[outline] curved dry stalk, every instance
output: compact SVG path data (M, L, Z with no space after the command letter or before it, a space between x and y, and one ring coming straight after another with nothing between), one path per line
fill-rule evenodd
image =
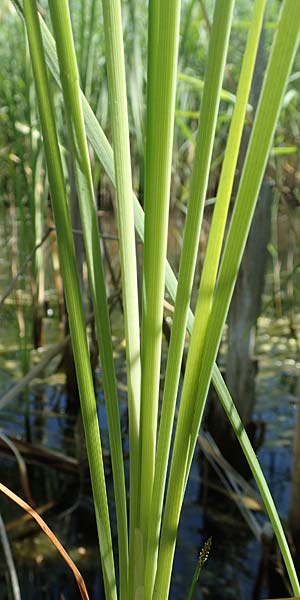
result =
M0 491L17 504L21 508L29 514L37 523L57 549L58 550L73 573L81 595L83 600L89 600L89 596L82 575L60 542L45 522L35 510L17 495L0 482Z

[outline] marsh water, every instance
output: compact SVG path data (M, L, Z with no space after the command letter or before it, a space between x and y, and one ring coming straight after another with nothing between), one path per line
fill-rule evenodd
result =
M20 451L26 459L30 491L35 507L42 508L42 515L74 559L86 582L92 600L104 599L102 585L95 522L81 428L78 422L76 406L71 411L65 389L65 375L58 357L21 393L0 411L1 432L13 438L15 443L28 442L28 447L20 446ZM207 539L212 535L212 549L200 577L195 599L252 600L263 550L248 522L222 480L216 476L212 486L207 480L203 455L199 446L195 454L182 514L172 582L171 600L186 598L199 553ZM255 350L258 361L256 388L257 399L254 419L265 424L265 435L258 456L280 514L284 520L289 512L293 441L299 388L300 358L297 343L291 332L291 314L275 317L273 308L266 304L266 308L259 320ZM79 596L73 577L60 556L41 531L8 499L1 497L1 512L10 540L19 580L22 600L73 600ZM22 376L25 349L17 343L18 331L12 299L2 307L0 357L0 397ZM112 516L113 542L117 546L108 438L100 369L96 373L99 417L102 429L102 440ZM117 325L114 330L124 451L126 457L128 451L126 393L123 344ZM3 442L0 455L1 481L23 497L19 465L15 455L7 450ZM56 297L50 293L47 298L46 329L46 346L58 340ZM6 564L2 555L0 566L0 599L12 598ZM243 502L259 528L267 521L266 513L246 497ZM7 262L3 257L1 289L7 286ZM300 314L293 309L293 331L300 331ZM257 598L268 597L267 580L263 579ZM272 284L270 276L266 286L266 302ZM40 449L49 450L49 454L38 454ZM220 356L221 363L226 354L225 349ZM34 360L40 358L36 350ZM116 323L121 315L115 314Z

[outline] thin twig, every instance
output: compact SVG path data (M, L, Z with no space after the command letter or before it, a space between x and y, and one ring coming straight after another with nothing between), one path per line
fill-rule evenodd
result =
M29 383L33 379L49 364L50 360L63 351L63 350L70 340L70 336L67 336L63 341L59 343L54 345L45 355L40 362L36 365L16 384L5 394L4 394L0 400L0 409L1 409L14 399Z
M68 335L60 342L51 347L45 354L38 364L33 367L28 373L5 394L0 398L0 409L1 409L14 399L21 392L43 369L47 367L49 363L52 359L63 351L66 346L70 341L70 335ZM86 319L86 324L90 323L93 317L93 314L89 314Z
M14 600L21 600L21 597L19 584L16 570L11 550L4 523L0 513L0 536L5 557L10 577L13 595Z

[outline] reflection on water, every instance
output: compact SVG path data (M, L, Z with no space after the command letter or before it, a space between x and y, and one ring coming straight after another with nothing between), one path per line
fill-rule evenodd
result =
M213 494L214 502L203 505L202 481L203 465L197 452L192 468L183 510L175 559L171 599L178 600L185 597L191 580L199 551L210 535L214 538L209 559L202 572L196 599L251 599L262 550L235 505L219 494ZM103 597L94 517L87 470L80 465L71 472L44 465L32 457L28 464L30 484L36 507L53 500L54 506L43 516L76 561L87 583L91 597L98 600ZM255 416L267 423L265 442L258 455L277 505L282 515L286 517L289 505L292 439L295 415L294 379L298 376L299 365L291 362L278 364L275 374L271 369L275 354L281 360L269 336L270 351L267 358L262 358L257 384L258 398ZM34 600L42 596L46 600L77 598L77 591L71 574L60 557L33 524L19 524L20 512L7 499L1 499L2 513L8 528L21 586L23 600ZM70 417L66 412L67 400L60 385L45 386L43 393L30 393L29 427L32 445L41 446L78 458L83 449L78 450L80 431L76 414ZM20 439L26 439L23 398L19 398L2 413L2 425L6 432ZM22 495L19 473L14 457L1 457L1 480ZM99 393L99 417L104 431L103 442L110 497L112 498L107 428L103 398ZM262 324L259 334L259 353L264 350L268 326ZM120 393L121 411L124 431L126 424L125 393ZM1 563L1 589L6 588L5 564ZM266 516L255 515L262 524ZM125 435L124 450L128 449ZM116 533L113 526L114 542Z
M57 372L58 361L53 367L45 371L46 385L44 380L37 381L25 392L1 411L0 424L5 433L32 444L34 451L26 455L31 492L37 508L51 504L43 516L68 550L83 574L92 600L101 600L103 593L95 522L80 419L76 410L71 413L68 399L65 394L63 377ZM192 579L198 555L206 540L212 535L213 543L209 558L202 571L195 600L252 600L262 550L235 504L219 492L204 489L204 463L198 451L193 463L180 524L170 599L175 600L185 598ZM274 320L265 318L260 319L256 351L259 361L259 372L257 378L257 403L254 417L266 423L266 436L258 455L281 517L287 517L289 507L292 449L296 407L296 388L300 367L297 342L291 335L287 320ZM19 510L5 498L1 498L1 510L11 542L22 592L22 600L70 600L79 596L71 572L45 537L32 522L25 522ZM0 349L0 387L1 395L11 387L11 381L20 379L20 352L15 343L17 326L10 327L16 313L9 304L2 307L1 336L5 343ZM15 457L0 450L1 481L23 496L18 468ZM113 496L106 417L103 398L99 390L98 404L110 504L113 508ZM122 423L124 454L128 454L127 419L124 366L123 356L117 356L120 408ZM10 586L3 559L0 564L0 600L8 598ZM57 340L57 333L50 319L46 320L46 342L52 343ZM114 546L117 547L116 538L115 515L112 507L112 529ZM41 446L52 451L51 455L41 457L37 450ZM268 597L268 590L264 582L259 598ZM254 513L261 525L266 521L266 515ZM300 331L300 318L294 315L294 326ZM100 372L97 372L98 390L102 389ZM63 459L67 456L73 458L73 463ZM27 397L28 411L24 409Z

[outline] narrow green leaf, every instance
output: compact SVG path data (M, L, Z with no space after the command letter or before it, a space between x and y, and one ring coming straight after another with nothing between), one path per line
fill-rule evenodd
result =
M300 21L299 1L285 0L283 7L268 66L247 155L224 253L209 321L202 355L197 358L201 361L201 365L196 397L191 397L189 403L185 403L181 418L177 426L163 523L155 592L157 598L165 596L169 586L164 574L172 564L175 540L186 482L202 417L213 368L238 270L247 237L261 182L270 150L284 91L297 46ZM199 296L196 312L195 325L192 337L197 330L196 319L202 319L199 307L201 300Z
M184 73L179 73L178 76L178 80L181 82L187 83L188 84L192 87L196 89L201 91L204 90L205 81L199 79L193 76L188 75ZM236 100L236 96L230 92L226 91L227 90L222 89L220 95L221 100L225 101L226 102L235 104ZM248 109L252 109L251 105L248 105Z
M117 212L121 258L122 292L124 311L128 392L130 460L130 570L129 577L130 591L128 595L126 582L121 582L120 590L121 596L125 599L133 596L133 573L134 567L139 559L138 551L135 547L135 540L136 530L139 514L139 437L140 415L140 391L141 381L139 316L134 217L132 199L132 185L128 121L122 23L121 8L120 0L102 0L103 7L109 99L112 127L117 198Z
M205 341L205 337L212 304L215 285L219 264L230 200L245 116L261 29L265 5L265 0L256 0L253 9L253 17L250 28L239 80L236 103L229 132L213 216L201 278L194 330L190 345L186 373L182 395L182 406L181 411L186 411L185 406L191 406L191 398L197 398L199 371L201 367L201 357ZM189 413L192 414L192 407Z
M180 13L180 0L151 0L149 6L148 73L146 143L145 182L145 214L142 337L141 431L141 470L140 511L141 529L143 537L144 552L146 552L155 459L157 420L160 371L162 327L168 219L175 105Z
M231 424L243 451L257 485L273 528L275 534L286 566L293 592L299 596L300 594L300 586L289 548L277 510L263 473L257 458L239 415L220 372L215 367L213 376L214 386L224 410Z
M113 154L112 149L101 127L83 94L82 95L82 103L87 132L88 137L99 159L113 184L115 184L115 180ZM246 434L241 421L218 368L215 363L212 373L212 382L222 401L224 409L228 417L234 416L232 423L236 434L239 439L245 439ZM40 22L48 66L58 85L61 86L58 71L58 66L54 41L44 21L40 17ZM300 595L300 588L293 562L287 544L282 527L279 520L279 526L275 532L281 549L286 548L284 556L294 593ZM133 197L136 229L141 240L143 241L144 233L144 216L143 211L135 195ZM166 262L166 285L171 298L175 301L176 296L177 284L176 278L168 262ZM254 469L252 463L257 459L249 441L248 453L246 456L254 475ZM278 518L277 512L272 499L267 506L268 513L271 520ZM257 474L257 482L259 489L264 483L264 477L258 463ZM192 333L194 317L191 310L189 310L187 328L189 333ZM21 16L24 16L18 2L14 0L13 1Z
M80 290L77 272L75 254L70 217L67 202L63 172L55 124L54 110L48 81L36 3L35 0L24 0L24 11L38 102L51 194L57 234L61 266L65 288L66 299L69 316L70 329L80 396L82 412L93 491L104 581L107 592L107 598L116 599L116 588L113 555L101 444L96 405L82 305Z
M87 259L90 285L95 315L96 329L103 375L103 380L114 480L114 487L116 502L121 587L127 590L128 556L128 542L126 497L119 410L113 359L113 354L104 275L101 253L97 216L89 158L83 116L80 94L79 79L68 4L67 0L53 0L49 5L56 43L66 115L71 145L79 204Z
M168 356L156 459L155 473L146 564L145 582L146 594L150 598L153 590L159 541L161 519L165 485L178 386L180 375L181 362L184 345L188 310L191 296L194 274L199 244L200 231L202 220L219 104L233 8L233 1L232 0L216 4L210 43L201 110L190 189L190 196L186 222L184 230L183 244L180 262L178 284Z

